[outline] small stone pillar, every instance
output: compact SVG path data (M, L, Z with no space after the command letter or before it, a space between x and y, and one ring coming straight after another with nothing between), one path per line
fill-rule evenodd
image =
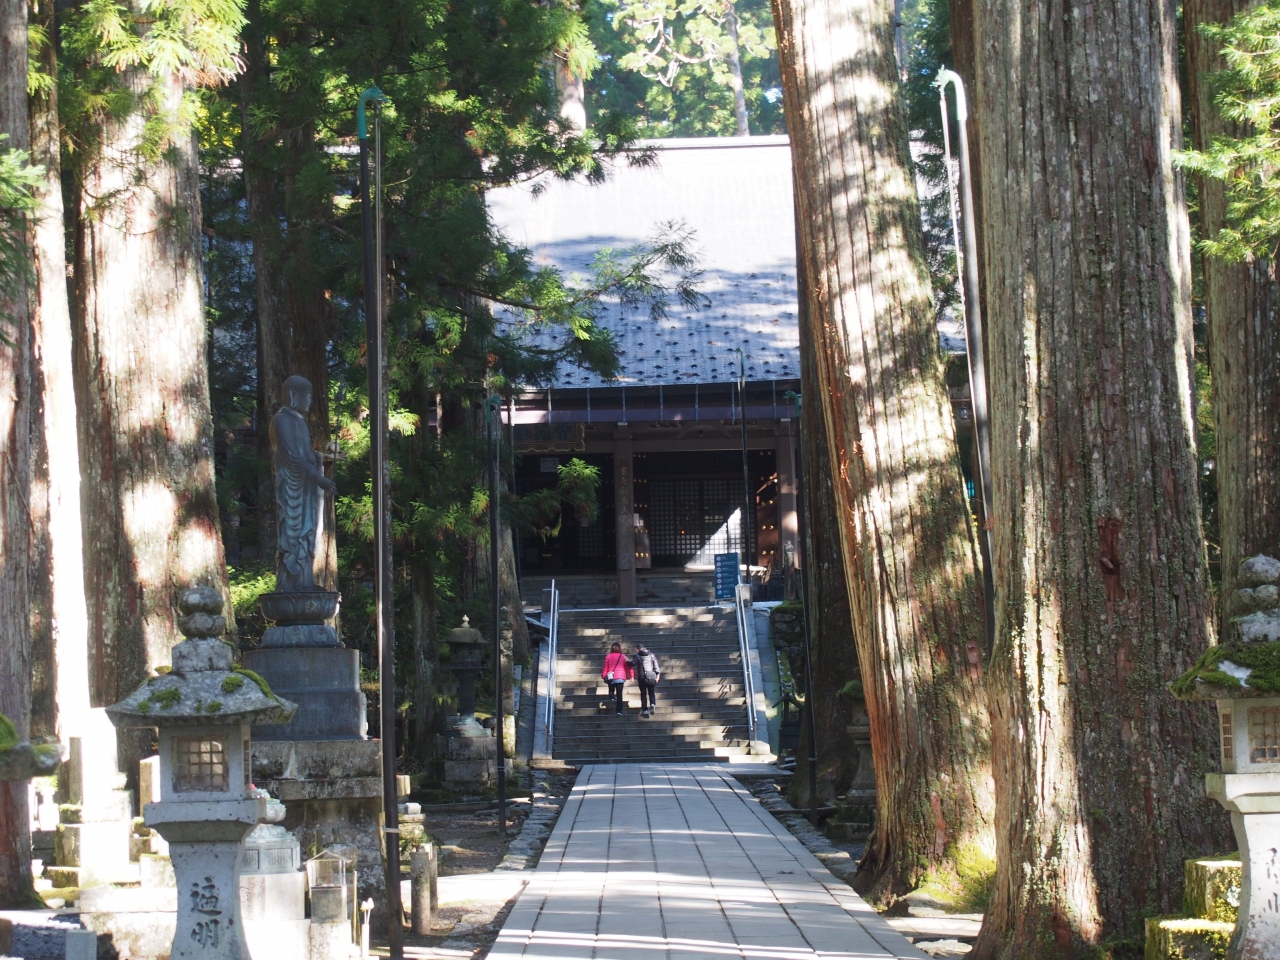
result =
M243 838L267 815L267 800L250 792L250 725L255 722L284 723L291 718L297 706L280 699L254 677L234 670L230 646L219 639L225 628L220 592L211 587L194 587L181 592L179 627L187 638L173 649L171 670L150 679L126 699L106 710L116 727L153 727L159 731L160 799L143 808L144 821L168 841L177 883L177 919L171 955L174 960L249 960L240 901L240 875Z
M1222 772L1206 775L1206 793L1229 811L1241 858L1242 882L1236 926L1226 954L1227 960L1280 960L1280 823L1280 688L1268 668L1280 654L1280 561L1260 555L1242 562L1239 574L1240 589L1227 601L1231 618L1222 643L1206 652L1196 666L1172 685L1176 695L1185 699L1217 701Z

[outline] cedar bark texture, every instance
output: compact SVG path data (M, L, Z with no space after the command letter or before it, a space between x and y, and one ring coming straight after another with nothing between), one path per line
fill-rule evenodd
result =
M91 688L94 707L114 703L133 690L154 666L168 662L170 648L182 638L176 628L175 591L191 583L213 584L226 596L227 582L214 485L213 448L201 282L200 216L195 135L179 134L162 157L151 159L138 149L145 117L137 110L121 121L106 121L97 153L80 170L74 302L75 374L80 423ZM175 117L184 90L178 77L127 72L122 80L137 94L153 81L160 109Z
M78 736L88 703L87 614L85 609L80 473L72 359L72 331L67 282L57 89L53 87L30 99L31 159L45 168L45 177L36 194L41 206L33 228L36 289L31 318L32 382L32 463L36 476L32 485L33 561L31 568L32 608L41 615L38 631L33 616L33 683L38 683L40 697L32 696L43 722L35 732L41 735ZM34 0L29 7L32 21L40 24L49 38L55 37L53 0ZM41 69L47 76L57 76L57 51L50 41L37 52Z
M838 697L840 689L851 680L861 680L852 625L840 538L830 520L837 515L826 431L817 378L817 363L802 265L798 264L802 403L800 421L800 447L803 469L805 523L801 574L807 578L809 630L814 661L812 673L816 733L818 801L827 803L844 794L858 772L859 755L849 728L863 704ZM806 810L809 804L808 751L808 710L802 713L801 741L796 753L796 770L788 788L788 799L796 806ZM798 676L803 686L803 664L792 663L793 676Z
M786 111L794 161L801 255L808 280L819 398L824 414L847 587L877 765L877 823L856 881L859 890L882 902L908 892L930 869L947 870L961 845L991 848L988 723L985 710L976 544L955 453L953 421L942 373L894 50L894 10L889 0L850 4L827 0L775 0L774 7Z
M1221 597L1234 593L1239 562L1259 553L1275 556L1280 549L1280 285L1275 258L1234 264L1205 256L1203 267L1216 440L1217 511L1221 552ZM1202 23L1224 23L1255 4L1241 0L1187 0L1184 6L1190 101L1196 149L1207 149L1215 137L1239 133L1219 115L1208 75L1225 67L1216 45L1196 29ZM1199 178L1199 204L1203 237L1212 238L1224 224L1224 190L1219 180Z
M13 300L0 299L0 330L8 342L0 341L0 712L13 721L19 741L27 739L30 725L31 669L29 590L28 582L31 547L30 493L31 475L30 426L31 409L29 304L26 290L22 286ZM0 150L29 148L28 109L26 90L27 48L27 0L0 0L0 133L9 137L0 143ZM38 906L31 877L26 781L0 781L0 908Z
M981 137L992 420L997 635L989 679L997 798L997 875L974 958L1093 957L1102 941L1141 941L1144 917L1177 911L1182 893L1184 858L1227 847L1226 817L1204 796L1203 775L1217 764L1210 710L1174 700L1165 685L1193 664L1212 636L1193 449L1188 231L1182 184L1170 165L1180 134L1174 7L1159 0L1113 0L1035 5L1005 0L977 0L978 80L976 102Z

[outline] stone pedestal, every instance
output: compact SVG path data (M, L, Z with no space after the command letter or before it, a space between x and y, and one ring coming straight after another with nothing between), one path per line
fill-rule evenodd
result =
M381 827L382 821L381 741L374 740L253 741L253 782L281 800L286 806L286 816L281 825L295 835L303 850L321 850L337 842L352 844L357 848L358 899L372 898L380 905L374 921L385 925L385 881L382 859Z
M1241 858L1242 878L1237 922L1227 956L1231 960L1280 960L1280 773L1259 773L1255 774L1209 774L1206 778L1206 793L1229 810Z
M442 736L437 738L437 755L443 760L443 777L445 786L462 793L480 794L495 787L497 779L497 739L487 732L484 737ZM507 777L513 776L511 760L505 760Z
M292 721L284 725L256 725L253 732L255 741L348 740L364 740L367 735L366 697L360 690L360 660L358 651L339 647L293 646L269 647L265 645L246 652L243 657L244 665L262 677L277 695L298 705L298 710Z
M300 846L297 839L281 826L274 824L261 824L245 838L240 885L240 901L246 940L252 955L260 960L269 957L273 960L306 960L309 952L309 924L305 911L306 876L301 870Z

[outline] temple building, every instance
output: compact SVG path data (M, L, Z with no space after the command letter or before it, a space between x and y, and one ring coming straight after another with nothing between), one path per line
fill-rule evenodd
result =
M604 248L620 254L676 223L690 227L703 274L698 288L709 304L694 310L672 301L664 317L654 319L647 308L608 303L601 319L620 349L621 373L614 381L563 363L547 388L523 393L508 412L517 456L515 481L518 494L556 484L558 466L575 455L601 471L598 518L567 516L554 537L525 536L518 557L526 591L555 576L570 605L638 605L672 599L672 584L685 584L693 600L709 592L714 555L735 552L749 560L755 579L764 580L799 558L797 507L798 431L793 395L799 391L797 296L790 148L786 136L659 140L656 165L634 166L619 162L603 185L546 179L490 193L491 216L510 241L530 249L537 263L558 267L566 276L590 277L593 258Z

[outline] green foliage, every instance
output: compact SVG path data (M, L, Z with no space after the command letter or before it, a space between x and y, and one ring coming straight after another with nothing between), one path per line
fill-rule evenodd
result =
M614 110L634 119L644 135L651 137L732 135L737 131L730 71L726 58L732 41L726 26L730 4L720 0L587 0L584 8L601 61L587 87L589 115ZM732 5L738 21L738 50L751 130L755 135L784 133L776 42L769 4L763 0L740 0Z
M25 301L28 284L33 280L32 264L28 237L29 217L35 212L37 203L33 192L44 175L43 167L30 165L28 152L16 149L0 149L0 344L13 342L5 335L5 327L13 324L14 318L2 309L4 303ZM0 148L8 138L8 134L0 134Z
M1204 35L1219 45L1227 68L1212 77L1216 90L1214 101L1223 118L1238 125L1238 135L1217 137L1207 150L1178 152L1175 160L1185 169L1222 182L1226 200L1225 225L1216 236L1203 238L1198 245L1205 254L1230 261L1273 257L1280 239L1280 1L1267 0L1241 13L1226 25L1204 24L1199 27Z
M256 611L260 597L275 590L276 578L274 571L263 567L242 568L228 567L228 575L231 599L237 620Z

